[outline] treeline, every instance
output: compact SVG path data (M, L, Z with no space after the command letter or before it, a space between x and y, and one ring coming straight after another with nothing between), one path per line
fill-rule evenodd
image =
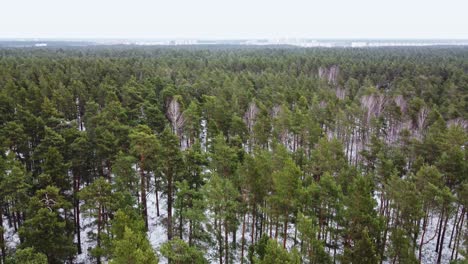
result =
M466 209L468 201L467 163L468 120L468 47L452 47L351 49L307 49L284 47L188 47L113 47L29 49L0 49L0 231L1 263L74 263L78 262L157 263L161 256L174 263L443 263L462 261L467 253ZM153 237L159 234L157 225L164 226L164 239Z

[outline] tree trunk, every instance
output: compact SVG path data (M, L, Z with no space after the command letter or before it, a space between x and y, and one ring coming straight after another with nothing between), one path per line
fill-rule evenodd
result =
M232 240L231 244L233 249L236 250L237 248L237 243L236 245L237 238L236 233L237 235L237 225L232 231Z
M463 226L466 211L464 207L462 210L461 220L460 218L460 224L455 237L455 245L453 249L451 258L453 259L453 255L454 251L453 250L455 250L455 257L454 259L457 260L458 258L458 251L460 240L460 238L462 234L462 232L464 225Z
M287 235L288 225L288 217L286 214L286 218L284 224L284 231L283 244L283 248L286 248Z
M18 230L17 221L17 217L15 213L14 209L12 209L11 213L13 217L12 216L13 220L13 226L16 233Z
M74 196L75 216L75 230L77 237L77 250L78 254L82 254L81 241L81 237L80 216L80 209L79 200L77 196L79 191L80 185L80 178L79 174L75 173L74 174L75 177L74 182L74 188L73 192Z
M160 216L159 203L158 190L159 186L157 185L160 185L156 183L158 182L155 182L155 188L156 204L156 213L158 218ZM154 180L156 181L156 179Z
M452 230L449 243L449 248L453 247L452 246L452 245L454 234L456 230L458 225L457 226L458 222L458 214L460 207L460 205L458 205L455 216L454 225L452 229Z
M440 246L438 254L437 264L440 264L441 262L441 260L443 249L444 240L446 229L449 216L448 212L447 212L443 227L443 229L440 242Z
M244 213L243 216L242 232L241 243L241 264L243 264L244 260L244 252L245 240L245 236L246 220L246 213Z
M221 224L219 223L218 222L217 216L215 216L215 220L214 225L216 231L216 235L218 244L218 248L219 262L221 264L223 264L223 246L221 230Z
M277 216L276 218L275 233L275 240L278 241L279 227L279 220Z
M179 237L182 241L183 239L183 218L182 213L183 209L181 206L181 212L179 214Z
M167 174L168 179L166 180L168 181L167 198L168 211L167 214L168 214L167 221L167 234L168 240L172 240L173 236L172 223L172 215L173 195L173 181L172 168L169 168L169 170Z
M192 232L193 228L193 221L191 220L189 220L189 233L188 240L189 246L192 246L193 243L192 242L193 230Z
M445 210L445 208L444 208L441 213L440 217L439 218L439 224L436 231L437 233L437 241L436 245L435 252L438 252L440 241L441 232L443 223L443 219Z
M419 263L421 263L422 255L422 249L424 242L424 238L426 233L427 219L428 215L426 211L423 221L422 232L420 243L419 246L419 252L418 259Z
M6 263L6 254L5 241L4 237L3 220L3 211L1 205L0 208L0 247L2 256L1 261L2 259L2 263Z
M224 236L225 256L225 263L228 264L229 262L229 237L228 223L225 219L224 224L224 232L225 238Z
M260 239L263 235L264 223L264 216L263 211L260 215L260 222L259 235Z
M140 160L140 184L141 200L142 212L146 230L148 230L148 217L147 208L146 189L146 178L143 167L144 157L142 156Z
M102 219L102 210L101 205L99 205L98 214L98 218L97 235L97 247L100 248L101 248L101 237ZM97 256L97 264L101 264L101 257L99 256Z
M255 243L254 239L255 227L255 222L256 208L255 203L252 207L252 216L251 233L251 244L253 245Z
M272 234L273 230L272 232L273 228L273 218L271 215L269 218L269 238L271 239L273 237Z
M295 226L294 224L295 229L294 234L294 246L298 245L297 244L297 232L298 234L297 220Z
M386 221L385 228L384 232L383 239L380 251L381 262L380 263L382 264L383 262L383 258L385 253L385 249L387 241L387 237L390 221L390 212L389 207L389 203L388 199L385 203L385 205L383 211Z

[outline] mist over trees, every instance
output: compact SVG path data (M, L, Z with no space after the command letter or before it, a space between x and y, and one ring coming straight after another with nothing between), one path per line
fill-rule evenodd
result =
M461 263L467 256L468 152L468 47L432 47L353 49L346 48L320 49L227 46L145 47L100 46L77 48L0 49L0 263L220 263Z

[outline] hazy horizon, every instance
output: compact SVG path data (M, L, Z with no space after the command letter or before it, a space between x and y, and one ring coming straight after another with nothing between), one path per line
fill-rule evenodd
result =
M461 40L468 39L468 17L465 13L468 8L468 2L460 0L437 1L433 0L425 1L421 0L407 1L402 0L388 1L357 0L305 1L300 0L280 1L259 0L255 1L242 0L229 2L212 0L190 1L178 0L165 2L161 1L138 0L134 1L88 0L68 2L56 0L35 1L31 0L5 1L0 12L0 39L184 39L214 39L218 40L247 39L365 39L440 40Z

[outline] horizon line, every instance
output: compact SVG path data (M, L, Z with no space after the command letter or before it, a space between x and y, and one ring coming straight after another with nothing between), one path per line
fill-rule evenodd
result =
M0 41L9 40L58 40L65 41L88 40L215 40L219 41L222 40L339 40L343 41L348 40L395 40L412 41L423 40L428 41L432 40L455 41L468 41L468 38L452 38L422 37L418 38L396 37L290 37L286 36L282 37L226 37L225 38L219 37L123 37L90 37L92 36L84 37L0 37Z

